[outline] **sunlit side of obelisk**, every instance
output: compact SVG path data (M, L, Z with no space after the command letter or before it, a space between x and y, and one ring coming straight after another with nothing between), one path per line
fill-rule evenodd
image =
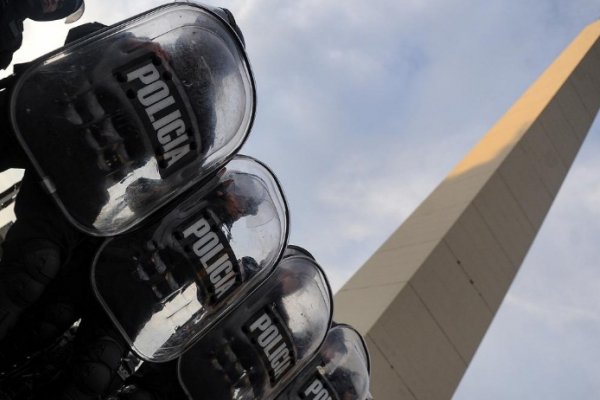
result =
M371 257L337 294L335 300L335 319L353 324L366 336L372 359L372 392L376 400L429 399L450 399L493 318L536 235L597 113L600 103L600 21L583 29L579 35L400 227Z

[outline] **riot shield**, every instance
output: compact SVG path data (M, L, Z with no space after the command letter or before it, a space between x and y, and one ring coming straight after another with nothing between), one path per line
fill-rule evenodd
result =
M332 301L331 292L324 274L313 259L303 256L289 256L280 262L273 275L250 296L201 339L178 360L178 372L181 385L189 399L249 400L260 399L272 399L308 362L323 342L331 321Z
M191 3L173 3L155 9L87 36L35 61L18 79L11 94L10 115L14 132L45 185L69 220L80 229L92 235L109 236L124 232L226 163L243 143L253 122L255 109L255 87L251 70L242 42L232 27L209 8Z
M136 231L106 240L96 256L92 270L92 284L98 299L138 356L147 361L161 362L176 358L198 337L208 330L226 311L238 303L272 272L283 251L287 240L288 228L287 208L277 180L266 167L250 157L238 156L207 183L200 185Z
M364 340L358 332L348 325L340 324L332 327L328 333L324 343L316 357L312 360L308 366L302 370L281 395L276 398L279 400L365 400L369 398L369 384L370 362L368 352Z

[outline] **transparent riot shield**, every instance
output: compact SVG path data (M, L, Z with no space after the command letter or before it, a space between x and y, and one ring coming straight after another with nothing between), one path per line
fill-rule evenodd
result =
M369 398L369 384L370 362L366 345L361 335L349 325L339 324L332 327L328 333L324 343L318 353L306 368L304 368L277 399L282 400L365 400Z
M108 236L124 232L224 164L240 148L250 129L255 113L255 86L243 44L231 26L208 8L190 3L174 3L157 8L76 41L35 61L18 79L11 94L10 115L14 132L45 185L67 217L75 226L92 235Z
M179 359L178 372L181 385L190 399L248 400L261 399L266 400L271 399L288 384L295 374L305 366L323 342L331 321L332 303L331 292L324 274L313 259L303 256L289 256L280 262L273 275L250 296L203 337Z
M204 333L230 308L238 303L272 272L284 249L288 233L287 208L277 180L266 167L249 157L238 156L220 171L215 178L204 185L200 185L136 231L106 240L96 256L92 270L92 284L98 299L138 355L145 360L159 362L170 360L180 355L196 338Z

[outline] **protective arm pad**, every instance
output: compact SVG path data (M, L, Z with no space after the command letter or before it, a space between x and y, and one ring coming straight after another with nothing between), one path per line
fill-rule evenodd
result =
M31 171L26 171L15 205L16 222L10 229L3 244L3 254L0 263L0 341L4 338L23 310L38 299L52 280L56 277L64 261L68 259L71 252L83 236L73 228L41 189Z
M6 251L3 259L0 263L0 340L4 338L9 329L15 324L17 319L23 310L35 302L41 295L48 284L57 274L61 265L60 249L54 243L44 240L35 240L25 244L17 251Z

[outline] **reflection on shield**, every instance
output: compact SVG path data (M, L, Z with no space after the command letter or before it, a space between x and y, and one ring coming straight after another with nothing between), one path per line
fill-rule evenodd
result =
M93 283L98 299L139 356L150 361L165 361L175 358L206 332L221 316L238 303L271 274L282 253L287 240L287 207L276 179L266 167L249 157L238 156L212 179L200 185L141 229L106 241L96 257L93 269ZM231 212L225 196L237 195L256 205L251 214L236 209ZM225 194L224 186L237 188L234 193Z
M273 273L259 288L218 323L180 358L178 368L181 385L189 398L204 398L247 400L261 398L270 398L285 388L296 373L304 368L322 344L331 321L332 301L330 288L322 271L315 261L304 256L292 256L282 260Z
M109 236L124 232L138 224L161 207L226 163L240 147L250 130L255 110L255 87L243 45L233 29L208 9L190 3L166 5L92 34L38 60L17 80L11 99L11 119L16 134L26 153L67 217L75 226L92 235Z
M370 364L368 352L364 340L360 334L350 326L341 324L334 325L329 331L322 347L310 363L303 369L276 399L283 400L322 399L351 400L365 400L369 393L369 384Z

